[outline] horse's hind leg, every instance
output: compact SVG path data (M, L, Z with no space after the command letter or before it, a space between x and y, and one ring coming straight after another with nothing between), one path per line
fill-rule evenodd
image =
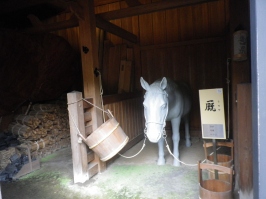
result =
M189 129L189 116L188 115L184 117L185 127L185 132L186 146L189 147L191 146L190 136Z
M158 155L159 155L157 163L159 165L165 165L164 150L164 139L162 136L158 142Z

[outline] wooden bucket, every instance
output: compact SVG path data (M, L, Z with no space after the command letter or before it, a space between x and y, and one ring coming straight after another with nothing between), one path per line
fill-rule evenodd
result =
M209 179L211 180L206 180L202 181L199 185L200 198L203 199L232 199L232 195L231 184L228 182L226 182L221 180Z
M202 199L232 199L233 195L233 187L232 183L233 179L233 166L229 168L230 167L226 167L218 165L203 163L199 162L198 166L199 178L199 198ZM218 179L203 179L202 172L204 170L215 170L221 171L229 175L229 182Z
M228 167L231 167L233 164L233 141L229 142L219 142L218 141L217 146L221 147L225 147L230 148L231 152L231 155L221 154L217 154L217 165ZM203 145L205 153L206 163L213 164L214 164L214 156L212 155L208 155L207 148L212 147L213 147L213 143L207 143L205 141ZM218 179L223 180L229 182L230 176L227 174L222 172L218 172ZM209 175L210 180L211 179L215 179L215 173L212 169L208 171Z
M223 154L217 154L217 164L221 166L230 167L233 165L233 160L231 156ZM219 171L218 174L218 178L219 180L223 180L229 182L230 178L230 175ZM213 155L209 155L208 157L207 155L206 163L213 164L214 164L214 157ZM214 170L208 170L209 178L211 179L215 179L215 174Z
M129 139L127 135L125 134L123 130L119 125L119 124L114 117L112 117L95 130L95 131L86 138L82 137L83 140L89 147L91 149L99 156L101 161L106 161L110 159L118 153L127 143Z

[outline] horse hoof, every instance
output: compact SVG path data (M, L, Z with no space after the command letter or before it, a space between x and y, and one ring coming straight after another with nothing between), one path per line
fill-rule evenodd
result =
M186 147L190 147L192 145L190 141L186 141Z
M158 165L165 165L165 159L158 159L157 164Z
M181 166L180 162L178 161L174 161L173 164L173 166L177 167Z

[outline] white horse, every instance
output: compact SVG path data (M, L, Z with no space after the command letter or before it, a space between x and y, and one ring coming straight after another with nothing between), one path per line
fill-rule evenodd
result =
M189 112L191 108L191 93L189 88L186 84L182 83L176 83L170 79L164 77L160 80L156 81L150 85L141 77L140 79L141 85L146 91L143 104L144 106L144 114L145 120L146 134L149 140L154 143L158 142L159 156L157 164L160 165L165 165L164 150L164 138L166 121L171 121L172 129L173 151L174 156L179 159L179 149L178 149L180 137L179 129L181 121L181 118L183 118L185 125L185 131L186 145L187 147L191 146L189 131ZM180 166L180 162L174 158L173 166Z

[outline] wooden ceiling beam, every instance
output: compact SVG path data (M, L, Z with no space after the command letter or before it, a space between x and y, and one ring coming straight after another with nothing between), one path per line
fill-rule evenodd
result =
M142 5L138 0L125 0L128 6L132 7Z
M42 23L39 21L38 25L31 28L28 28L21 31L23 32L31 33L50 32L79 26L79 23L76 17L71 17L69 20L58 22L48 24ZM137 36L117 26L112 23L105 20L98 16L96 16L96 27L97 27L122 38L133 43L137 43L138 39ZM36 22L36 17L34 18L31 15L31 22L33 18Z
M116 35L133 43L137 43L138 41L138 37L132 33L129 32L110 22L103 19L99 16L96 16L96 25L97 27L115 35Z
M61 8L66 8L69 4L69 3L62 0L56 0L58 1L52 0L37 0L39 1L33 0L20 0L22 1L14 0L9 0L7 1L2 2L4 3L0 3L0 13L2 14L6 14L15 12L26 9L30 7L36 6L44 4L50 5Z
M110 20L117 19L134 16L144 14L170 9L174 9L174 8L187 6L204 3L215 1L219 1L217 0L165 0L163 1L146 4L141 5L118 10L111 11L97 14L97 16L99 16L106 20Z

